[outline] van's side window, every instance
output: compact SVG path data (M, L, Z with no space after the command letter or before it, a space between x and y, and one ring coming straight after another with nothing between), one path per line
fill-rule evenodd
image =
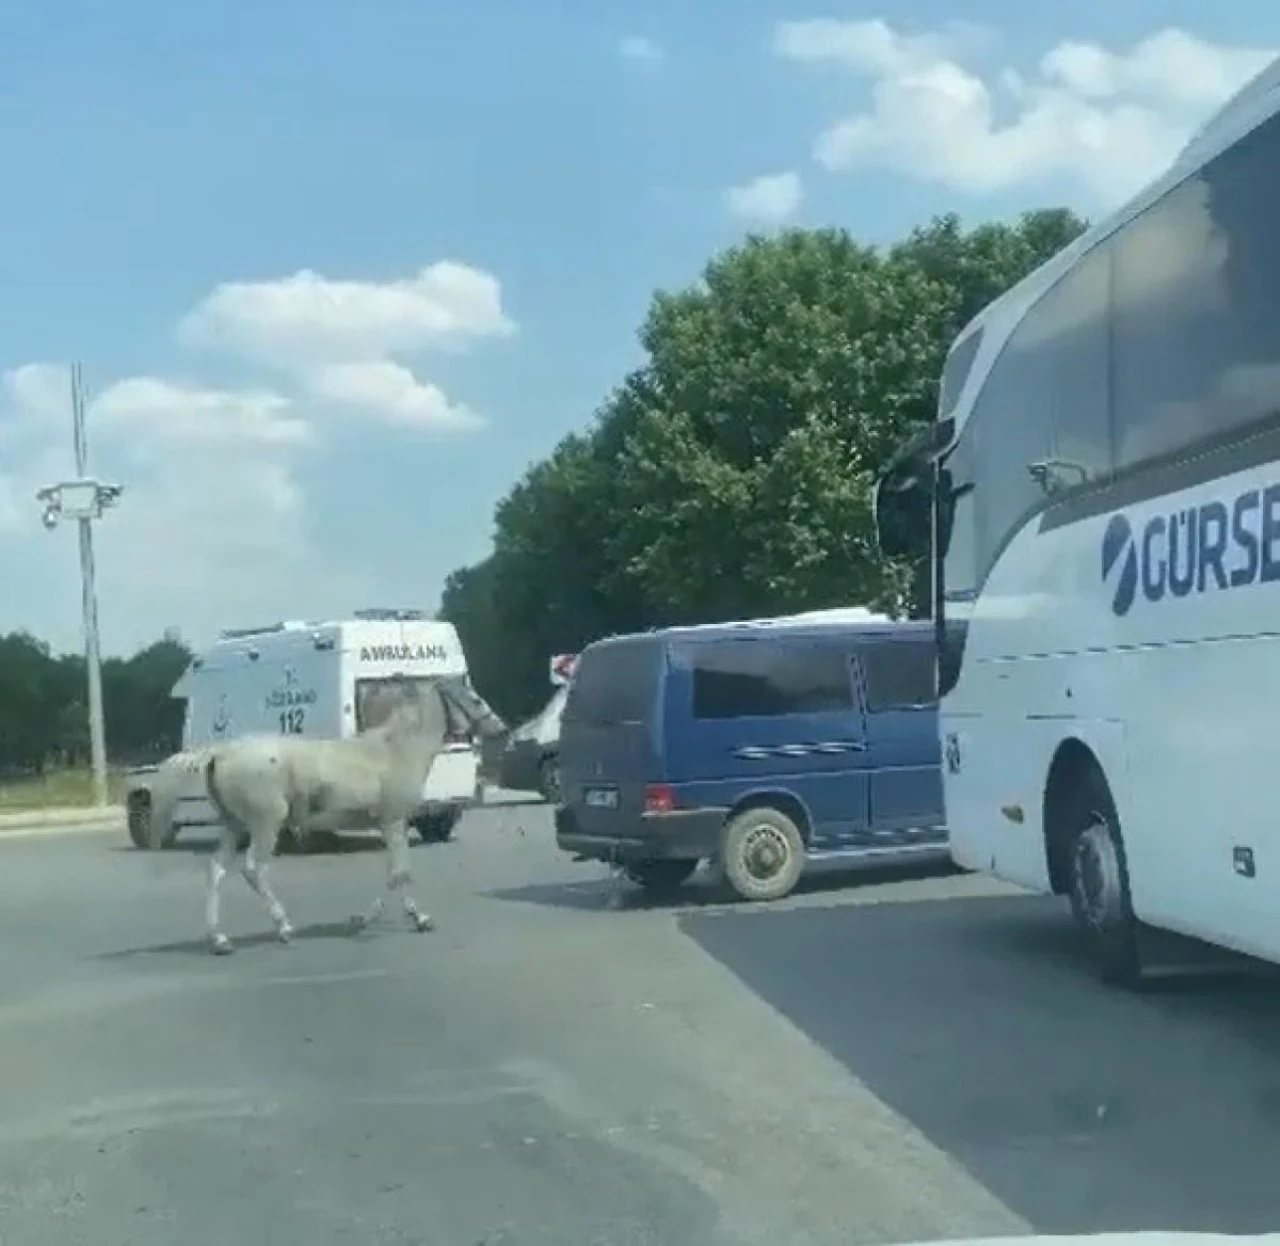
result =
M848 656L842 648L812 642L782 646L774 640L727 640L691 646L694 718L701 719L726 719L851 710L855 705Z
M871 641L860 648L859 653L864 673L868 709L873 712L894 709L932 706L937 701L934 646L932 642L895 640Z

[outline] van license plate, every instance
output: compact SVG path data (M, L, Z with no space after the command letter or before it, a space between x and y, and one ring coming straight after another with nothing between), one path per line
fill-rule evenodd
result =
M591 807L612 809L617 807L618 801L618 791L614 788L587 788L584 795L586 804Z

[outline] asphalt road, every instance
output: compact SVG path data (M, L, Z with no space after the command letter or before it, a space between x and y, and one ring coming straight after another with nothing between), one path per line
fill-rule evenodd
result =
M1257 1231L1280 1224L1280 988L1273 978L1196 977L1137 998L1104 990L1078 958L1060 908L971 877L886 874L822 879L773 909L724 906L696 886L679 907L651 907L630 894L613 910L600 871L556 858L544 807L506 807L469 814L455 844L415 849L418 894L439 925L422 937L393 924L354 940L337 927L381 882L381 857L371 851L278 861L275 880L301 931L293 948L253 938L268 922L242 884L228 887L227 926L240 945L233 958L210 958L201 939L202 859L192 851L141 855L103 835L0 842L0 1235L23 1244L429 1243L433 1246L872 1243L1000 1233L1161 1227Z

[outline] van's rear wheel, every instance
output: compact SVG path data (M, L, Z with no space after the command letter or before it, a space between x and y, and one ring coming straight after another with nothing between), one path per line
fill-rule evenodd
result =
M720 874L739 898L750 901L767 901L781 899L794 889L804 868L806 853L803 835L794 820L776 808L762 806L744 810L731 819L723 830L718 865Z
M633 863L624 867L624 872L631 881L648 891L656 893L674 891L690 878L697 866L697 860L663 859Z
M1127 859L1117 814L1107 782L1097 768L1089 768L1073 799L1072 819L1075 832L1072 844L1069 896L1073 918L1085 936L1092 957L1104 982L1129 987L1140 985L1142 974L1137 922L1132 908Z

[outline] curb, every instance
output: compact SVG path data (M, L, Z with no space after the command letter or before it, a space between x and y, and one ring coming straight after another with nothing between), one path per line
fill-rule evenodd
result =
M122 806L90 807L33 810L0 814L0 836L45 833L118 830L125 828L125 812Z

